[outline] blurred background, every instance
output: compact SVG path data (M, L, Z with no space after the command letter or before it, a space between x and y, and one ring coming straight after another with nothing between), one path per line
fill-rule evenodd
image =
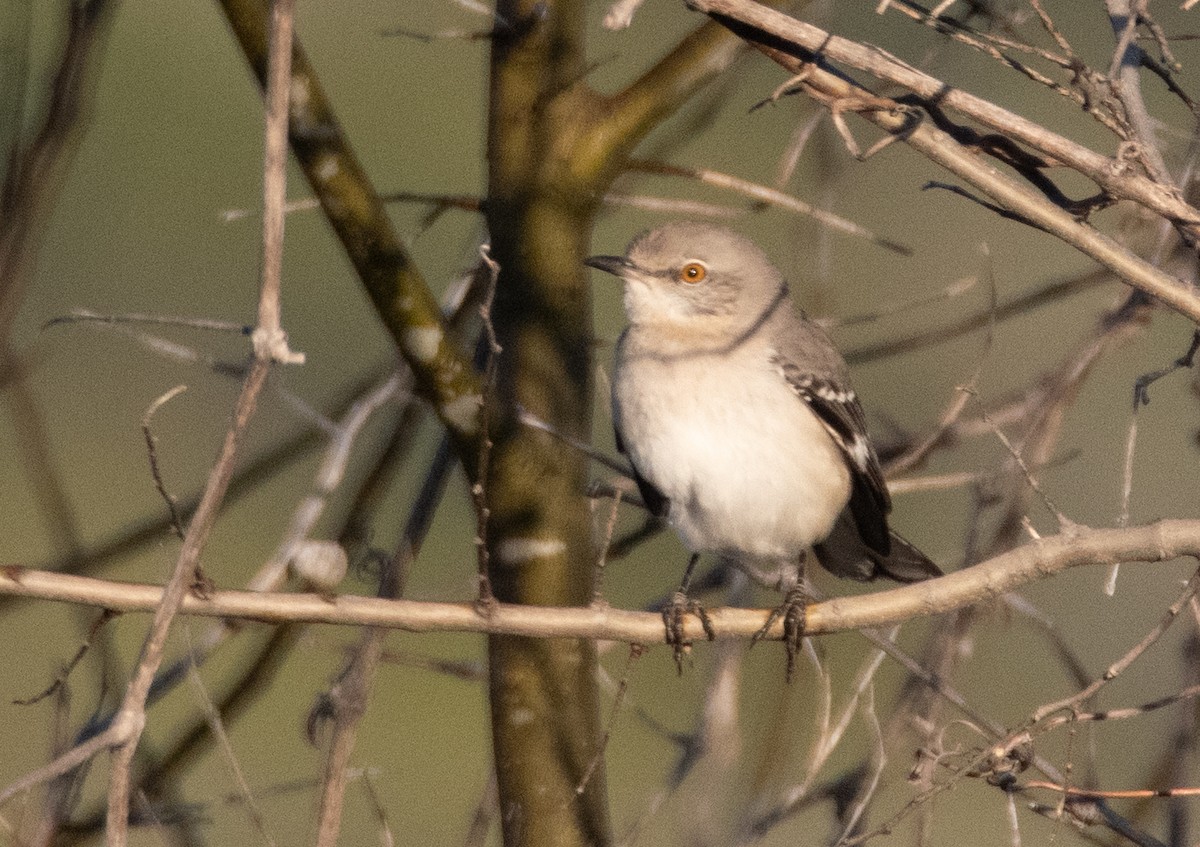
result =
M250 352L243 336L173 327L49 322L78 310L209 318L253 324L259 268L262 125L260 92L217 6L124 0L113 11L77 143L36 231L6 341L11 369L0 396L0 565L63 568L113 546L86 571L107 578L160 584L171 571L179 544L163 524L119 545L166 515L148 468L141 419L152 400L178 384L189 389L154 415L159 462L167 488L182 499L199 492L226 428L239 383L211 364L241 365ZM681 177L629 175L617 183L622 194L720 205L783 266L804 309L825 320L849 359L877 440L898 446L926 434L975 373L981 402L995 409L1022 398L1092 342L1100 321L1129 291L1064 244L927 183L951 178L900 143L860 163L806 97L786 97L756 109L787 77L771 61L748 51L729 74L647 139L640 155L773 186L912 249L906 257L781 209L753 209L745 197ZM297 32L366 168L380 192L479 196L485 185L487 40L436 36L486 30L490 22L463 2L300 2ZM630 686L609 742L609 779L615 831L635 844L702 843L693 829L732 802L762 803L801 781L821 693L806 665L796 685L784 686L780 646L762 645L739 666L741 710L725 781L695 774L674 792L663 785L682 753L670 733L687 732L702 709L721 649L698 644L692 666L677 678L668 649L653 648L629 670L623 645L604 651L606 703L627 672ZM286 219L283 322L305 366L275 368L242 457L243 467L291 442L264 482L229 504L204 555L203 570L219 587L240 588L272 553L296 503L309 492L321 452L308 409L336 415L357 386L380 380L394 364L393 347L321 213L301 208ZM489 783L490 747L481 637L393 634L354 757L363 774L349 794L344 844L378 839L377 802L397 836L411 843L462 842ZM95 609L0 599L0 785L40 765L113 695L101 682L123 685L149 620L132 614L110 623L62 690L30 706L12 701L35 696L57 678L98 617ZM305 720L358 636L352 629L304 627L228 728L237 759L278 844L310 840L323 755L305 739ZM1040 484L1062 513L1088 526L1117 525L1134 380L1185 353L1194 326L1159 309L1099 355L1068 408ZM879 45L907 61L1109 155L1117 144L1105 129L1063 99L901 15L863 2L808 4L802 16L833 32ZM1126 566L1111 598L1103 594L1106 567L1081 568L1022 590L1093 679L1155 624L1193 565ZM1016 727L1039 705L1077 690L1042 629L1000 605L985 611L963 643L955 684L996 721ZM1129 521L1195 516L1199 488L1195 375L1185 370L1156 383L1139 420ZM5 154L27 145L40 125L65 36L66 3L5 0L1 22ZM1187 703L1150 716L1045 737L1038 751L1111 787L1163 787L1164 753L1194 707ZM604 5L590 4L592 86L613 92L700 22L679 2L649 0L627 31L603 30ZM410 579L410 599L469 600L475 588L474 510L457 473ZM170 793L194 843L237 843L256 837L222 755L210 744L195 750ZM978 490L955 486L897 496L894 525L947 569L960 567L969 538L994 529L996 516L977 517ZM428 203L389 206L425 277L440 294L469 272L484 234L479 216L453 208L430 222ZM687 556L669 531L608 566L604 594L616 607L640 608L674 588ZM976 779L936 802L930 843L1009 844L1004 795ZM1132 705L1182 688L1197 622L1184 620L1105 694L1107 706ZM392 551L440 430L426 414L407 462L391 477L365 546ZM1107 70L1114 38L1099 4L1045 3L1047 10L1087 63ZM172 748L203 711L199 688L186 683L152 708L144 744L148 762ZM1005 448L982 426L908 476L988 471L1007 459ZM593 252L618 254L639 230L697 210L651 211L626 201L609 205L594 231ZM1143 87L1176 173L1188 156L1195 116L1149 75ZM204 668L200 678L216 700L272 633L250 625ZM836 702L844 704L868 646L853 634L821 640ZM622 319L619 288L595 275L596 369L606 372ZM399 425L395 403L377 412L356 444L345 490L369 471ZM1070 292L994 325L956 334L947 329L1000 305L1057 284ZM1115 206L1092 220L1151 254L1163 237L1158 225ZM770 832L763 844L829 838L827 809ZM871 748L870 732L856 724L823 774L832 779ZM1159 22L1172 37L1200 32L1200 12L1152 3ZM108 760L97 758L81 788L80 820L101 809ZM595 445L613 452L603 373L597 374ZM27 809L19 798L0 810L0 843L17 843ZM342 593L373 592L371 557L357 554ZM874 825L902 807L914 790L898 780L870 815ZM1076 840L1073 830L1024 814L1026 838ZM1027 6L1012 2L999 26L1038 36ZM1200 61L1195 40L1173 41L1187 88ZM903 672L885 662L874 695L881 704L895 697ZM171 647L177 656L208 624L179 619ZM1136 812L1149 832L1166 832L1167 803ZM940 338L898 353L876 348L925 331ZM1056 518L1031 497L1030 526L1053 534ZM812 133L793 172L778 182L799 132ZM968 729L950 724L946 746L984 744ZM907 625L900 642L916 652L931 623ZM323 525L333 534L349 503L334 495ZM169 339L198 358L151 349L149 337ZM288 199L308 198L307 183L292 170ZM623 510L618 535L640 525L639 514ZM1062 179L1073 197L1092 192L1081 179ZM854 587L817 580L824 591L844 594ZM875 136L851 120L865 148ZM610 504L597 502L598 533Z

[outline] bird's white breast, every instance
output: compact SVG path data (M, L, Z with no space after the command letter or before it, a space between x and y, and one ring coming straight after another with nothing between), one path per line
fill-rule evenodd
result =
M849 497L849 472L840 452L808 405L794 394L770 362L767 350L738 348L731 352L665 359L629 354L628 344L619 356L614 379L614 410L626 450L638 471L671 501L669 518L690 550L775 559L795 556L827 536Z

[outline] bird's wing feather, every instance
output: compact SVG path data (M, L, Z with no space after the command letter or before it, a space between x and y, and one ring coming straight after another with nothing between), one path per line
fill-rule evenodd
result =
M655 518L667 518L671 501L652 483L643 477L631 461L630 466L634 480L648 512ZM623 455L628 456L621 431L614 419L614 431L616 448Z
M802 367L780 353L774 353L772 362L795 394L812 409L844 456L851 471L852 487L849 507L863 541L874 551L887 555L891 545L886 517L892 505L877 457L868 437L865 416L855 393L845 382L820 375Z

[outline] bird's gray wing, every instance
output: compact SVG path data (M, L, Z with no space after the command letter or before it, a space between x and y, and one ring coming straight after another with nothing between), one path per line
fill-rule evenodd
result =
M803 367L782 353L774 353L772 362L797 397L812 409L844 456L851 473L852 488L848 508L863 542L876 553L887 556L891 549L891 538L886 519L891 503L878 459L868 437L865 416L857 396L847 383L833 374L826 376Z
M634 480L648 512L654 517L665 519L668 515L670 503L668 498L652 483L643 477L631 459L630 466ZM623 455L629 458L619 426L614 418L614 431L616 448Z

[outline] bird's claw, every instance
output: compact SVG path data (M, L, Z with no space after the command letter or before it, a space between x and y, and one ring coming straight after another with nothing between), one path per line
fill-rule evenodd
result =
M683 591L676 591L672 597L670 602L662 608L662 616L665 628L665 639L667 644L672 646L678 673L682 676L684 655L690 652L693 642L684 635L684 623L686 615L693 614L699 619L708 640L713 641L716 636L707 612L698 602L690 598Z
M774 623L781 618L783 619L783 640L786 651L786 681L790 683L794 675L796 658L801 648L806 622L806 605L809 599L801 585L797 584L788 590L782 603L771 612L762 628L753 636L752 643L756 643L767 636Z

